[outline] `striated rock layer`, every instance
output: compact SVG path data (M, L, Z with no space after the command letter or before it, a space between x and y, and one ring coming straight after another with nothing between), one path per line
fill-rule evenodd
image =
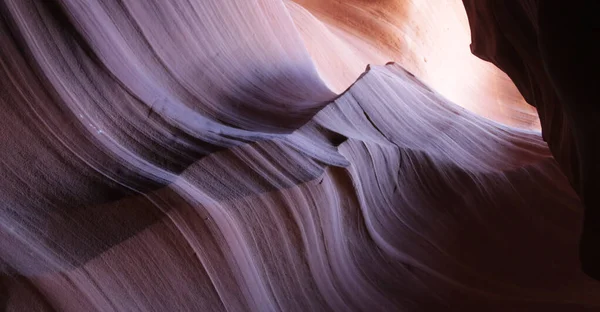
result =
M422 4L405 1L354 1L208 0L199 1L69 0L3 0L0 4L0 106L0 304L6 311L593 311L600 309L600 284L581 272L577 250L584 211L580 196L590 180L577 184L561 153L572 150L553 140L554 132L571 130L546 121L549 105L534 103L512 71L502 67L540 113L544 139L537 128L535 109L526 104L504 73L468 54L468 43L454 44L447 36L468 40L467 18L458 1ZM475 52L485 14L497 14L467 1ZM399 62L364 68L369 63L384 64L390 58ZM588 211L595 197L583 196ZM464 101L463 108L450 101Z

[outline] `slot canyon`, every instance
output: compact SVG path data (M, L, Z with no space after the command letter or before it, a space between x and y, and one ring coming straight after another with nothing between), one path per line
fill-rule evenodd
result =
M600 141L599 75L600 1L479 0L0 0L0 311L368 311L600 311Z

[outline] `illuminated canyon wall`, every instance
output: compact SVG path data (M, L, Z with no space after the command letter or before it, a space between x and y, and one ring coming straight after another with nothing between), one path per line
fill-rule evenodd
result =
M509 4L500 1L312 0L84 0L1 0L0 35L0 307L12 311L599 311L600 289L596 245L600 240L597 212L597 115L591 106L597 96L585 78L594 68L582 66L569 53L585 48L574 43L567 48L555 42L575 41L568 31L590 31L578 12L536 0ZM559 12L567 17L555 23Z

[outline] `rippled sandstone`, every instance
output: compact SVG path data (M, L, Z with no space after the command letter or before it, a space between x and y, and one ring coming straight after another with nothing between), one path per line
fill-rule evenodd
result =
M458 1L348 1L282 0L232 1L3 0L0 4L0 103L3 112L0 127L0 303L9 311L595 311L600 308L600 284L581 271L597 278L597 165L595 94L589 79L593 63L577 42L570 31L591 32L579 10L542 2Z

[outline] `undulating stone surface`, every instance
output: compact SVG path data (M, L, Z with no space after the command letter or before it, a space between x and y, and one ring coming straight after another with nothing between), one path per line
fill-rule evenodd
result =
M510 33L500 28L510 12L499 2L465 1L466 13L460 1L413 1L151 0L4 0L0 1L0 305L7 311L592 311L600 310L600 283L582 273L578 251L584 213L588 216L595 201L594 126L573 127L583 115L567 113L584 85L563 84L559 68L541 64L554 49L541 50L534 66L548 67L546 78L531 78L539 69L515 68L514 58L501 43ZM535 23L543 48L557 43ZM541 15L516 17L553 28ZM474 53L494 63L509 75L469 53L470 36ZM538 3L523 4L523 12L536 12ZM594 100L594 94L587 89L583 99ZM586 122L597 117L590 107ZM542 133L535 108L540 112Z

